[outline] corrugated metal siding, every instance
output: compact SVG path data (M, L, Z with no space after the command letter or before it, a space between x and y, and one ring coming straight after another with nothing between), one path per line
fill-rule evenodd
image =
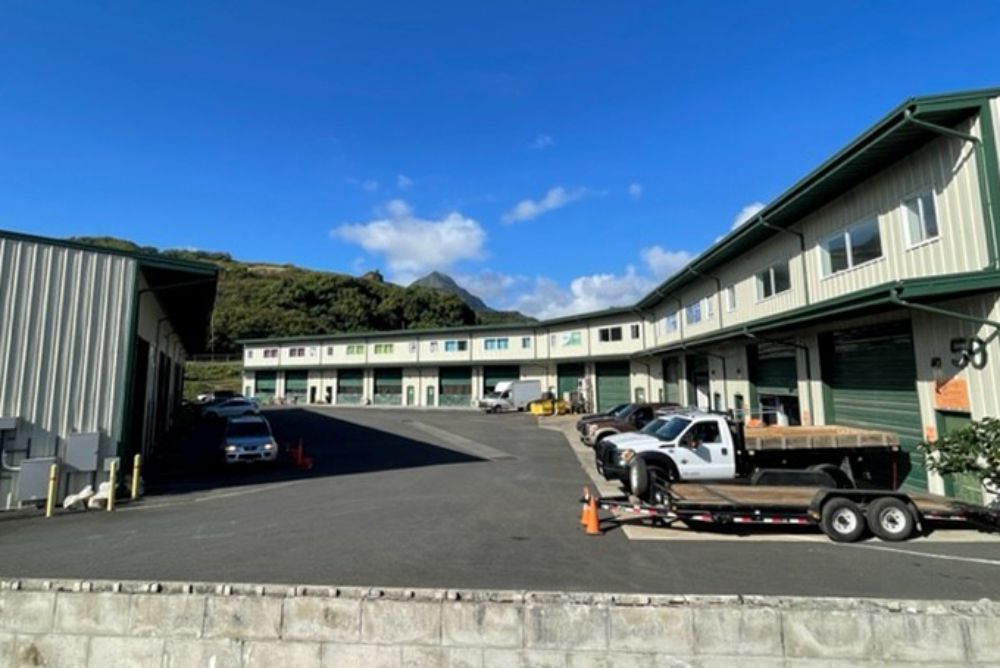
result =
M971 145L958 139L943 138L934 141L891 168L886 170L806 219L803 223L807 246L807 270L810 276L810 294L814 302L835 297L893 280L982 269L987 261L985 229L981 213L976 163ZM879 218L883 258L823 279L821 271L819 243L830 235L854 223L875 215ZM913 248L908 248L901 205L903 199L929 187L933 188L940 232L938 240ZM967 122L958 129L979 133L977 120L972 128Z
M127 359L129 324L136 267L134 259L0 237L0 295L4 317L0 329L0 415L22 418L18 445L24 447L30 437L32 457L60 454L66 438L71 432L103 432L107 453L120 438L122 397Z

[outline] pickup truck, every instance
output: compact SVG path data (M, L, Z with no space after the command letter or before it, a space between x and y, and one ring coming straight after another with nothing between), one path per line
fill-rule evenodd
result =
M618 434L637 431L653 421L659 409L664 408L665 404L631 403L617 407L607 414L588 416L578 421L576 426L582 442L592 448L604 439Z
M898 437L893 434L833 426L811 427L770 427L745 429L742 423L722 414L698 411L686 411L658 417L639 431L611 436L601 441L594 450L597 470L606 480L619 480L629 488L643 486L631 484L629 473L631 462L640 457L644 463L642 469L666 481L731 481L752 478L761 484L784 484L781 476L813 477L817 476L839 488L865 487L895 489L901 480Z

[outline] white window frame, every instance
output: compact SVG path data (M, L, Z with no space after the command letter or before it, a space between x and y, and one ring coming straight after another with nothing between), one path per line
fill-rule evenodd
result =
M632 340L637 340L641 338L641 325L637 323L630 324L630 335Z
M418 346L417 342L413 341L411 341L408 345L408 349L410 354L414 354L417 353Z
M915 192L903 199L900 206L902 217L905 237L908 250L920 247L940 239L941 233L940 217L938 215L936 199L936 194L933 188L926 188ZM933 236L925 236L919 240L914 240L910 223L910 210L907 203L915 200L918 204L918 221L922 235L926 234L926 219L925 210L923 205L925 197L929 197L934 215L935 223L937 230Z
M326 347L326 354L330 356L334 356L334 346L331 345Z
M881 221L879 215L873 214L861 218L837 232L826 237L819 242L819 272L823 280L876 263L885 259L886 252L881 233ZM850 231L874 220L878 233L879 243L881 250L881 255L859 264L854 264L852 245L850 235ZM846 268L836 271L827 272L825 261L828 257L827 244L836 238L844 238L848 264Z
M704 302L702 308L703 320L710 320L714 318L714 298L710 296L703 299Z
M438 351L439 346L439 342L437 341L430 341L429 344L429 352L433 353L437 353Z
M667 312L664 318L664 327L667 334L677 332L679 328L679 312L675 309Z
M531 338L533 338L529 336L525 336L521 338L521 349L531 349Z
M725 288L725 295L726 313L733 313L736 309L736 289L735 285L730 285Z
M791 263L787 258L770 262L763 270L759 271L754 274L756 288L757 302L763 302L775 298L780 295L792 291ZM776 291L776 285L774 268L780 264L784 264L789 278L788 288L780 291ZM765 296L763 283L761 279L762 274L766 274L771 284L772 294Z
M702 312L702 305L703 299L699 298L685 306L684 312L685 322L689 325L694 325L698 324L704 320ZM697 315L696 319L691 318L693 313Z
M253 357L253 352L255 352L251 349L247 349L246 352L246 358L248 359L252 359Z
M619 342L623 340L623 332L621 326L608 326L610 327L599 328L598 333L600 342L605 343ZM615 331L617 334L618 338L615 338Z

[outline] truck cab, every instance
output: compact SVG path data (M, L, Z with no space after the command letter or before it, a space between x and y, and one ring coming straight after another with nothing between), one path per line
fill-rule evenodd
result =
M727 418L722 415L698 411L687 411L659 417L637 432L610 436L602 441L596 451L597 470L607 479L627 481L629 461L641 455L648 467L667 479L690 480L731 480L737 476L737 455L738 437Z

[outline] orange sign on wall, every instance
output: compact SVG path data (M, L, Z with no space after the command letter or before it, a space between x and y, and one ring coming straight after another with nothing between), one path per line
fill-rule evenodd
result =
M971 413L969 394L967 383L964 379L956 377L945 380L940 380L936 382L934 401L935 408L942 410Z

